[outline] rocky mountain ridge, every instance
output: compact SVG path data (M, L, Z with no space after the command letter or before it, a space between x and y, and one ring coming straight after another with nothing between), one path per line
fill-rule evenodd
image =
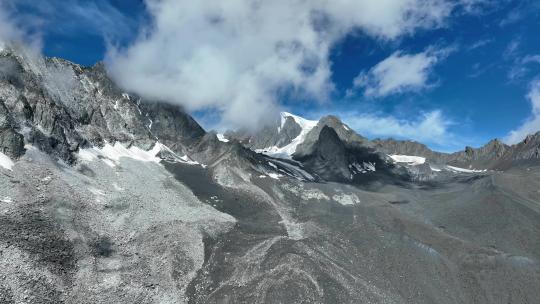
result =
M258 152L266 153L272 155L272 144L279 142L278 147L283 147L295 140L296 142L293 149L284 154L273 156L300 159L312 153L322 129L326 126L332 128L344 143L369 148L388 155L402 155L423 157L430 163L436 165L448 165L465 168L484 169L494 170L507 168L512 165L528 161L535 161L540 159L540 132L530 135L520 143L510 146L497 139L492 140L482 147L476 148L467 146L463 151L448 153L433 151L424 144L409 140L381 139L368 140L357 133L345 124L336 116L326 116L317 121L311 121L312 126L303 136L299 137L301 127L291 118L296 116L296 120L304 120L301 117L287 113L282 115L288 116L286 124L280 123L285 127L267 126L262 130L251 134L245 130L241 133L229 132L225 135L231 139L237 139L247 147L254 149ZM260 138L265 138L264 134L268 134L268 130L273 130L273 141L265 141Z
M376 149L388 154L394 154L415 155L423 157L435 164L447 164L459 167L470 168L496 170L503 170L515 165L530 162L536 162L540 160L540 132L529 135L521 142L511 146L503 143L498 139L492 140L485 145L479 148L467 147L462 151L451 153L444 153L432 151L424 145L413 141L381 140L378 139L373 141Z

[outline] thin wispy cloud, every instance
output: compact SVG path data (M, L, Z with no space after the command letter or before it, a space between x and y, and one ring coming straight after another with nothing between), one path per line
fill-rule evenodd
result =
M500 21L499 26L503 27L516 23L521 20L524 16L524 12L520 9L515 9L508 13L508 14L505 18Z
M26 44L31 48L37 50L41 49L41 37L37 34L30 34L28 28L26 28L24 23L21 24L12 14L11 7L6 3L0 3L0 50L14 43L19 44Z
M467 48L467 50L472 51L481 48L494 42L494 39L483 39L474 43Z
M16 15L16 21L18 25L25 25L27 31L31 32L40 33L42 29L46 28L48 34L59 34L67 37L71 36L90 35L100 36L107 40L114 41L122 39L134 38L138 29L138 20L129 17L120 11L107 0L97 0L93 1L79 0L49 0L45 1L23 0L4 0L5 7ZM18 13L24 9L24 13Z
M513 39L510 43L506 49L504 55L507 60L511 62L511 65L508 71L507 76L510 81L513 82L521 81L531 74L531 67L536 64L540 63L540 54L533 54L523 55L523 51L520 50L520 46L521 44L520 39Z
M512 39L508 44L503 53L503 57L507 59L514 59L514 58L517 54L521 45L521 38L517 37L517 38Z
M440 61L447 57L452 48L438 49L429 47L426 51L415 54L407 54L398 50L366 72L361 72L353 81L354 86L353 90L362 89L364 96L371 97L383 97L394 94L397 94L409 91L417 91L422 90L434 85L430 80L433 67Z
M539 64L540 62L540 54L537 54L533 55L526 55L526 56L522 58L521 62L524 64L535 63Z

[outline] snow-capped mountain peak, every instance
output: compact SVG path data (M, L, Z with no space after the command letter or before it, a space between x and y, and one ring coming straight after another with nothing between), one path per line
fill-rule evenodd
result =
M285 158L290 158L296 151L297 146L302 143L307 135L318 123L318 121L312 120L308 120L302 117L286 112L281 112L280 115L281 118L280 125L278 128L278 132L277 136L280 137L282 134L287 133L287 122L290 117L300 129L299 134L295 137L287 144L283 146L275 145L268 147L257 149L254 150L257 152L262 153L276 157Z
M303 129L311 129L318 124L318 120L309 120L304 118L297 115L292 114L288 112L280 112L281 122L281 124L278 130L279 131L283 128L286 122L287 118L292 118L296 124L297 124Z

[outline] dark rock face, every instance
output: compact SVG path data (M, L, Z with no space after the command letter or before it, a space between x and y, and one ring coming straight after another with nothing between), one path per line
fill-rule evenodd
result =
M312 150L310 154L299 157L295 156L295 160L300 161L307 169L328 181L346 182L350 183L363 184L378 180L384 180L391 183L398 182L404 178L404 172L395 171L392 164L382 155L370 147L366 147L356 140L351 141L347 143L341 139L333 128L325 125L320 131L318 140L312 144Z
M301 128L295 121L291 116L285 118L285 121L279 132L280 135L275 144L278 147L282 147L287 145L288 144L299 135L302 129Z
M319 138L322 131L325 127L328 127L334 130L334 131L340 140L348 144L359 144L369 146L369 141L365 138L360 136L354 131L348 127L335 116L331 115L330 116L326 116L320 119L318 123L307 135L304 141L300 144L298 146L293 156L295 158L300 158L304 156L312 153L315 148L315 144Z
M297 159L303 163L305 167L309 168L320 176L328 180L351 180L351 174L349 168L349 156L345 144L340 139L334 129L327 126L324 126L319 134L319 139L313 144L313 150L311 154Z
M173 150L180 151L200 141L206 133L204 129L190 116L183 111L179 106L172 105L164 103L148 102L146 101L139 104L140 109L145 115L148 121L147 127L151 133L158 140Z
M24 142L23 135L17 132L14 128L15 126L12 118L4 104L0 99L0 152L1 152L13 158L17 158L24 154Z

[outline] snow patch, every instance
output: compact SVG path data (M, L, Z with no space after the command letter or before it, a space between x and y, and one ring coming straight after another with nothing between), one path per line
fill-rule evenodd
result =
M101 154L109 159L117 162L123 157L131 158L137 160L145 162L159 162L161 159L155 156L161 151L161 144L156 143L152 149L148 151L143 150L137 147L133 146L128 149L118 142L113 145L107 144L101 149Z
M12 171L13 165L14 167L14 162L6 155L0 152L0 167L2 167L8 170Z
M13 201L10 197L6 196L2 198L1 197L0 202L5 203L12 203Z
M182 162L187 164L194 165L200 165L204 168L206 168L206 165L202 164L201 164L198 162L193 160L186 155L183 156L178 158L182 161Z
M226 138L225 137L223 134L217 133L219 134L216 134L217 137L219 141L224 142L228 142L230 141Z
M451 166L447 165L446 167L451 171L462 173L476 173L487 172L487 170L486 170L468 169Z
M354 194L346 194L340 193L342 194L337 194L332 196L332 199L337 202L343 205L353 205L358 204L360 203L360 199Z
M274 179L279 180L279 179L281 176L280 174L274 173L267 173L268 176Z
M167 151L175 157L172 161L176 161L192 165L200 165L204 168L206 166L193 160L186 155L182 156L178 156L170 149L166 146L158 142L154 146L151 150L146 151L137 147L133 146L128 149L123 145L117 142L113 145L108 143L102 148L95 147L83 149L80 149L77 156L79 160L86 162L91 162L99 159L111 167L117 166L121 158L125 157L144 162L152 162L159 163L162 159L157 155L162 151Z
M397 163L405 163L409 165L420 165L425 163L426 159L426 158L418 156L400 155L388 155Z

